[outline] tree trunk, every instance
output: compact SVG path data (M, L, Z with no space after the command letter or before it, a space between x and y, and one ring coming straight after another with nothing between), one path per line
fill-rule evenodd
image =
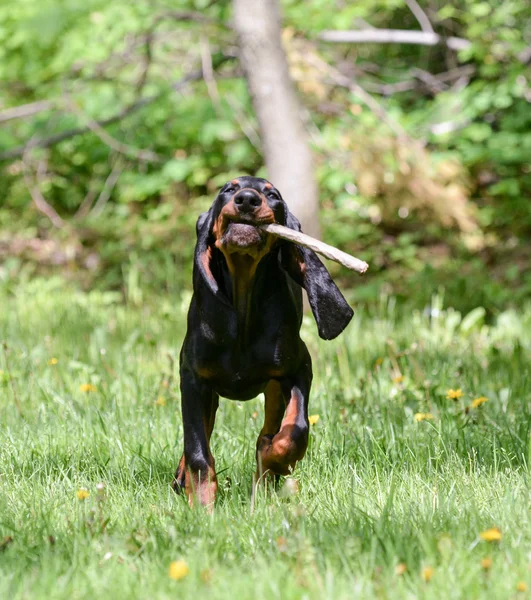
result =
M261 131L263 151L269 179L278 188L293 214L300 220L304 232L319 239L320 235L317 188L313 176L312 158L305 130L301 118L301 110L289 72L287 61L281 41L280 12L277 0L234 0L234 24L239 40L240 60L245 72L250 93Z

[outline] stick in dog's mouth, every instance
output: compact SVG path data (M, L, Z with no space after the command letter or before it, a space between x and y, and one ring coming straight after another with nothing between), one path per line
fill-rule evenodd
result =
M350 255L336 248L305 234L277 224L267 224L258 226L268 233L308 248L332 260L341 264L347 268L363 275L369 267L368 263Z

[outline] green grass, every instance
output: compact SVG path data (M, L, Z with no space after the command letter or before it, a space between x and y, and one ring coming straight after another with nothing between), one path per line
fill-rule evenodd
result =
M259 493L251 510L251 477L254 470L254 445L264 413L260 399L245 403L221 401L213 442L221 490L213 517L191 508L168 487L181 452L177 356L182 338L187 298L155 297L139 307L121 305L114 294L78 292L53 279L0 288L0 342L0 451L0 598L209 598L513 598L526 596L515 588L521 580L531 587L530 465L531 453L530 384L531 311L502 313L494 324L484 325L481 310L464 318L450 309L427 315L397 310L390 300L357 315L344 336L333 342L320 342L310 319L302 327L315 363L310 412L321 416L312 429L308 453L294 474L300 490L292 496L270 490ZM167 577L170 562L178 559L186 560L190 574L178 582ZM479 532L498 526L503 536L499 544L480 540ZM456 402L445 397L447 388L462 388L464 396ZM481 408L464 410L479 395L489 399ZM421 571L428 566L434 569L432 580L424 582ZM432 413L433 419L416 422L415 413ZM491 556L492 568L484 572L480 560ZM80 487L91 493L84 502L76 497ZM402 577L394 571L399 562L408 566ZM91 383L96 391L81 392L81 384ZM102 495L95 488L99 482L106 484Z

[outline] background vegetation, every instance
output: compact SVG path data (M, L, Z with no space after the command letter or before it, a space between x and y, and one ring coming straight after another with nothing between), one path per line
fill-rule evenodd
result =
M257 128L238 60L229 1L126 2L23 0L0 7L1 128L0 133L0 253L4 258L3 279L58 269L86 286L124 290L138 280L145 287L179 289L188 285L193 222L224 181L242 173L264 174ZM302 102L315 156L325 239L361 256L371 264L371 275L363 282L340 273L354 300L372 300L383 290L422 305L443 285L455 305L467 310L481 304L494 313L509 302L522 303L531 291L528 244L531 233L531 123L529 75L529 15L526 0L498 2L429 0L420 10L443 40L453 36L470 42L459 52L442 43L434 46L395 44L333 44L320 39L326 30L372 28L420 30L410 2L388 0L329 3L313 0L306 2L283 1L285 47ZM35 208L44 201L53 209L55 226Z

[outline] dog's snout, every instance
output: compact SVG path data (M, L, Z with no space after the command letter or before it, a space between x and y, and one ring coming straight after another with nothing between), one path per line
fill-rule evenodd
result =
M237 193L234 197L234 203L239 211L243 213L250 213L254 211L261 206L262 201L258 193L253 190L249 189L244 189Z

